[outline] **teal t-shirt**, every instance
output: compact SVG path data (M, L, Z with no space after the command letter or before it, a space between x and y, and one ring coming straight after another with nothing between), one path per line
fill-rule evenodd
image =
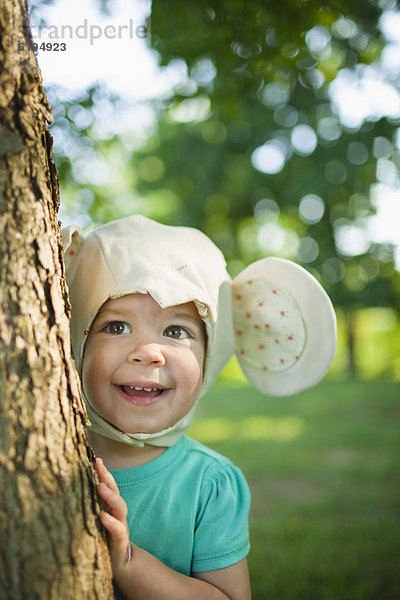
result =
M240 470L226 458L197 442L184 436L175 444L158 457L145 465L134 468L111 471L128 508L128 522L131 540L173 569L186 575L196 572L215 570L233 565L245 557L249 550L248 519L250 496L247 484Z

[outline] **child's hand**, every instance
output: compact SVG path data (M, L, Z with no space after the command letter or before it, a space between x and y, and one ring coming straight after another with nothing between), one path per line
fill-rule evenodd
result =
M104 465L103 460L97 457L94 466L100 481L97 488L98 493L102 500L104 511L100 516L101 521L108 533L110 554L113 573L115 577L126 569L129 565L131 554L131 545L129 541L129 530L127 522L127 505L120 495L118 487L113 477Z

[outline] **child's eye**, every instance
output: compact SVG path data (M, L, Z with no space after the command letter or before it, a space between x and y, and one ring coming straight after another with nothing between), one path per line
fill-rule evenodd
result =
M131 333L131 332L128 326L124 322L120 321L115 321L108 323L104 329L106 332L114 335L118 335L122 334Z
M171 325L171 326L167 328L164 332L164 336L172 338L177 339L185 339L191 337L189 332L184 328L180 326Z

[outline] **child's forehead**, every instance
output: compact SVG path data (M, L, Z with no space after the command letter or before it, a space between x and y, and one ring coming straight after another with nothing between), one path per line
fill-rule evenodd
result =
M135 312L149 312L149 313L174 317L189 317L201 323L201 319L195 304L193 301L188 302L183 304L175 305L163 308L156 302L150 294L133 293L116 298L108 299L101 307L96 316L104 315L107 313L112 313L121 314Z

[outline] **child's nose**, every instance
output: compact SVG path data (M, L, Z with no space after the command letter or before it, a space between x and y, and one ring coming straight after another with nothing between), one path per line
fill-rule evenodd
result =
M152 342L148 342L146 343L136 343L134 348L129 352L128 357L128 362L134 364L141 363L144 365L148 365L152 364L158 366L163 366L165 363L165 358L162 352L161 346L159 344Z

